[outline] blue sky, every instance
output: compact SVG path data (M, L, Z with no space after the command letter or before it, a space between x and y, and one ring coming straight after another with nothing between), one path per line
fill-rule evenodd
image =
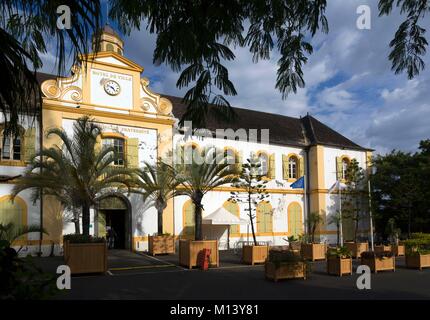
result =
M283 100L280 93L275 87L278 54L274 52L270 60L253 63L247 48L235 48L236 59L226 64L239 95L227 98L233 106L242 107L296 117L303 116L308 112L320 120L361 145L375 149L379 153L386 153L393 149L400 149L406 151L415 151L421 139L430 138L430 73L429 54L425 60L428 68L413 80L408 80L405 75L394 75L387 57L390 51L389 44L398 26L404 18L396 12L391 17L378 17L377 1L353 0L329 0L327 14L330 29L329 34L319 34L312 39L314 51L304 69L306 84L305 88ZM152 57L155 44L155 37L142 28L131 33L129 37L125 37L125 56L146 68L142 75L150 79L152 90L162 93L181 96L186 92L177 89L175 85L178 75L165 65L157 66L152 65ZM361 30L356 27L357 7L365 3L371 7L371 30ZM55 53L51 52L44 56L44 71L52 72L52 61ZM428 22L422 25L428 30L430 26ZM430 33L427 37L430 43Z

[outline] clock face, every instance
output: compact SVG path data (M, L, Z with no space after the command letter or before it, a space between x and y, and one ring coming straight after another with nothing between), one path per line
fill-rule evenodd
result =
M107 94L114 96L119 94L121 89L119 84L116 81L110 80L104 84L104 89Z

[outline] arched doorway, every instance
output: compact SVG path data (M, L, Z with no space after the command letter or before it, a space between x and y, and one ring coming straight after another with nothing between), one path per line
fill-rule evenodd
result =
M115 194L109 194L99 198L97 209L97 213L96 234L100 237L106 237L106 230L108 226L113 229L116 235L114 243L114 249L132 249L132 221L131 217L132 212L131 205L127 197Z

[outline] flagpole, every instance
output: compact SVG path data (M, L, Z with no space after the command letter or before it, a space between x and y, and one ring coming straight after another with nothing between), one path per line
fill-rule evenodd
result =
M341 190L341 182L339 181L337 181L339 190L339 210L340 218L339 216L340 230L340 245L342 246L344 245L343 240L343 229L342 212L342 207Z
M371 247L371 251L374 251L374 247L373 228L373 220L371 202L371 188L370 179L368 179L368 183L369 201L369 207L370 225L370 233Z

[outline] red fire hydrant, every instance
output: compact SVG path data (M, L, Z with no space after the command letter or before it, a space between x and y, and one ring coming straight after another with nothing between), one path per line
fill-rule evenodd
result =
M203 270L208 270L209 266L210 257L211 253L211 249L209 249L205 248L199 252L198 262L198 266Z

